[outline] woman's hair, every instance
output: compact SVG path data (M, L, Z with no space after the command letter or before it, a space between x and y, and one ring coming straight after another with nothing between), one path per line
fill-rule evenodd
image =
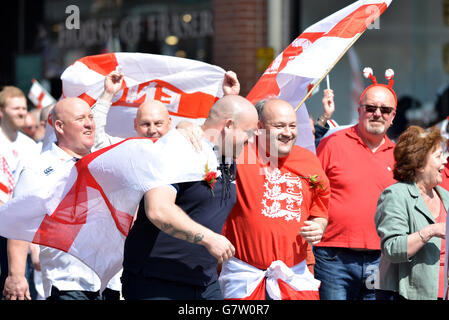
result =
M401 182L416 182L417 169L424 167L427 161L428 154L434 151L440 143L444 142L445 139L441 136L440 131L436 126L426 130L418 126L409 126L399 137L394 150L394 157L396 162L393 170L394 178L395 179Z

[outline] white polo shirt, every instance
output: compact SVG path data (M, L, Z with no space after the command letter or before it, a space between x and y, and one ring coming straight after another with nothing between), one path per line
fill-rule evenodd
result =
M72 255L56 249L44 246L40 246L40 260L42 272L42 279L44 290L44 298L50 297L51 291L51 287L54 286L60 290L75 290L90 291L94 292L100 290L100 281L98 277L92 270L79 260ZM13 195L14 197L28 192L28 190L33 189L40 185L52 183L60 170L71 170L76 160L56 145L53 142L50 149L42 153L33 164L25 167L21 173Z

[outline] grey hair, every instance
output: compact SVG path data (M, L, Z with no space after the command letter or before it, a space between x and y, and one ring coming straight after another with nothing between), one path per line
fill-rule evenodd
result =
M263 111L266 104L268 101L279 99L278 97L274 95L270 95L265 98L258 101L255 105L255 107L257 111L259 120L262 120Z

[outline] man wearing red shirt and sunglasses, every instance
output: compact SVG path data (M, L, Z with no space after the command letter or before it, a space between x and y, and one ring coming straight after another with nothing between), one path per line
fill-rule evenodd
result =
M330 182L331 194L328 213L329 217L327 229L320 243L313 248L316 261L314 269L316 278L321 281L320 296L321 300L346 300L375 299L374 286L380 255L380 240L376 232L374 216L378 199L382 190L395 182L392 172L394 164L393 150L395 145L385 134L391 125L396 113L397 98L392 88L392 70L388 70L390 85L378 84L370 69L365 75L373 80L373 84L365 89L361 96L358 110L359 116L358 124L337 132L322 140L317 149L317 155Z

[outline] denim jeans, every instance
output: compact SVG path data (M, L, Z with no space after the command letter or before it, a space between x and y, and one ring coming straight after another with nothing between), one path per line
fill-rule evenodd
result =
M380 259L380 251L358 251L345 248L329 247L314 247L313 250L316 262L314 268L315 278L321 281L320 291L320 300L375 300L375 294L374 285L378 271L378 267Z

